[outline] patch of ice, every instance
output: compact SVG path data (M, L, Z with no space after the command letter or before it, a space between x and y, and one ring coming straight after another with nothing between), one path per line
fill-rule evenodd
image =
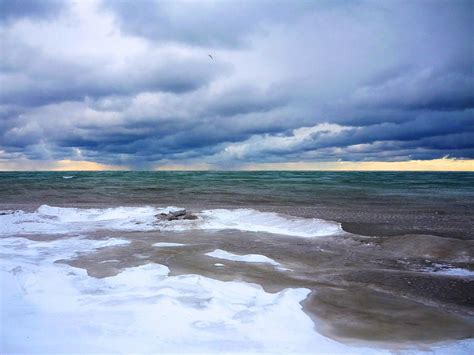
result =
M153 246L158 247L174 247L185 246L186 244L179 243L161 242L157 242L159 243L154 243Z
M147 259L151 257L148 255L136 253L134 254L133 255L133 256L139 259Z
M429 347L429 350L424 347L420 347L420 349L405 349L402 351L395 351L392 353L401 353L405 355L420 355L424 354L437 355L464 355L473 354L474 346L474 339L470 338L472 339L447 341L442 343L434 344Z
M169 276L169 268L158 264L148 264L127 269L115 276L99 279L88 276L85 270L53 262L58 259L74 255L84 239L70 238L49 242L37 242L21 238L0 238L0 245L2 253L10 253L9 257L0 259L1 312L0 353L169 353L185 353L260 352L291 353L317 350L323 353L371 353L380 351L367 348L353 348L325 337L315 332L313 322L302 310L300 302L306 298L310 290L302 288L288 289L275 293L267 293L258 285L241 282L224 282L197 275ZM91 251L98 246L94 241L88 245ZM43 248L48 248L51 253L42 254ZM50 242L55 247L45 247Z
M44 233L55 234L84 232L98 230L106 230L143 231L157 229L155 215L159 213L167 213L178 209L174 207L161 208L145 207L121 207L101 209L89 209L71 208L53 207L46 205L41 205L36 212L29 213L22 211L12 214L4 215L0 215L0 235L31 234L42 234Z
M342 229L339 223L313 218L305 218L286 216L270 212L262 212L251 209L239 209L233 210L219 209L213 210L206 210L201 213L204 218L200 229L236 229L244 231L259 232L263 232L300 237L311 237L326 236L341 233Z
M219 249L217 249L212 252L207 253L204 255L210 256L216 258L229 260L234 261L252 263L262 263L269 264L275 266L278 270L285 271L290 271L292 270L284 267L279 263L274 260L263 255L257 254L238 255ZM219 264L223 266L225 265Z
M253 254L239 255L228 252L220 249L217 249L212 252L206 253L205 255L216 258L234 261L252 263L264 263L269 264L275 266L280 266L280 264L274 260L263 255L257 254Z
M12 237L4 237L0 239L0 254L6 255L10 258L21 260L29 260L53 262L59 259L64 259L73 257L80 253L93 251L101 248L128 245L130 241L118 238L111 238L103 240L98 240L88 239L81 237L65 238L49 241L32 241L26 238Z
M474 277L474 271L472 271L467 269L459 268L446 268L448 269L443 269L435 271L436 273L448 275L457 276Z
M199 218L195 220L179 220L169 221L157 219L155 215L180 210L176 207L159 208L149 207L122 207L98 209L63 208L43 205L37 211L29 213L21 211L11 214L0 215L0 235L35 234L52 234L77 233L100 230L143 231L160 230L173 231L238 229L243 231L262 232L301 237L314 237L338 234L342 232L340 224L313 218L303 218L287 216L269 212L261 212L251 209L244 209L228 210L224 209L206 210L196 214Z
M424 271L426 271L438 274L453 276L457 276L469 278L473 278L474 276L474 271L462 268L454 267L450 265L442 264L433 264L433 266L429 268L425 268Z
M0 334L0 353L172 353L292 353L369 354L392 353L381 348L355 347L339 343L316 332L312 321L302 310L300 302L306 298L310 290L302 288L288 289L275 293L267 293L258 285L241 282L224 282L197 275L169 276L169 268L158 264L148 264L126 269L116 276L98 279L89 276L85 270L54 262L75 255L79 252L92 252L98 248L124 244L129 242L121 239L93 240L81 238L65 238L52 241L32 241L25 238L0 238L0 253L6 257L0 258L0 323L2 327ZM436 345L432 349L435 354L462 354L473 353L474 339Z

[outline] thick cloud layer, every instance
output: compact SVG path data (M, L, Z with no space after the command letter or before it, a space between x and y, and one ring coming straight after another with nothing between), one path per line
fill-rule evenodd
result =
M256 1L252 2L214 1L183 3L172 1L88 1L84 2L0 0L0 162L77 160L140 168L182 164L209 164L214 167L237 168L246 164L303 161L396 161L439 158L447 155L458 158L474 158L474 3L470 1L389 1L325 2Z

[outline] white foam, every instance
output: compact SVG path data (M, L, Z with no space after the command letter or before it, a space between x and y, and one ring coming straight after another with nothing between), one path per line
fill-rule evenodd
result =
M216 258L234 261L252 263L264 263L269 264L275 266L280 266L280 264L274 260L263 255L257 254L253 254L239 255L228 252L220 249L217 249L212 252L206 253L205 255Z
M74 178L74 176L62 176L63 179L70 179Z
M167 221L156 218L157 214L180 210L178 207L157 208L151 207L122 207L99 209L86 209L53 207L43 204L37 211L29 213L21 211L12 214L0 215L0 235L9 235L47 233L51 234L76 233L99 230L144 231L159 230L174 231L235 229L245 231L262 232L302 237L316 237L337 234L342 232L340 224L313 218L303 218L287 216L269 212L261 212L251 209L245 209L227 210L223 209L207 210L197 213L198 220L181 220Z
M22 352L27 353L165 353L169 352L182 353L262 352L287 353L315 351L326 353L362 353L379 352L373 349L349 347L316 333L312 321L303 311L300 303L311 292L305 288L288 289L275 293L267 293L258 285L241 282L224 282L196 275L169 276L169 269L164 265L148 264L127 269L113 277L98 279L88 276L85 270L53 262L58 259L74 255L78 246L89 243L80 250L92 251L105 243L76 238L69 238L51 242L36 242L21 238L0 238L0 250L10 256L0 259L0 279L2 292L0 321L3 327L0 337L0 353Z
M158 247L165 247L163 248L170 247L174 247L185 246L186 244L179 243L163 242L157 242L159 243L154 243L153 246Z

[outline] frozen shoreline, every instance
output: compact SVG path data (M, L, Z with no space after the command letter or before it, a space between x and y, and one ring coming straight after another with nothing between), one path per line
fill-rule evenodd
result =
M343 232L339 223L313 218L301 218L282 215L270 212L262 212L252 209L222 209L206 210L196 213L197 220L163 221L156 217L162 213L167 213L182 209L177 207L172 207L157 208L148 206L140 207L121 207L97 209L90 209L55 207L43 205L33 212L15 211L4 211L0 216L0 235L33 234L47 233L52 234L59 234L75 232L82 233L100 230L139 231L159 231L218 230L237 229L242 231L271 233L276 234L312 238L339 234Z
M324 258L331 260L335 252L311 244L324 238L294 238L306 236L324 235L339 240L342 236L332 233L340 228L337 224L314 219L297 218L252 210L203 210L199 220L156 225L156 208L140 208L78 209L43 206L40 210L30 213L6 213L0 216L0 254L1 310L1 324L16 324L2 330L0 353L53 353L94 352L135 353L238 352L253 353L386 353L399 349L386 342L343 343L318 333L312 320L301 304L312 290L301 282L269 291L260 280L274 280L278 286L283 284L278 275L294 274L282 266L292 262L275 246L278 253L253 253L245 245L253 239L230 241L229 249L224 245L210 249L219 238L219 234L208 240L193 239L192 232L198 230L205 235L213 230L238 230L260 232L263 228L267 233L267 245L282 243L279 237L271 234L287 230L287 243L304 243L315 250L308 261ZM428 349L435 353L466 354L474 350L474 339L448 342L425 342L406 344L401 347L404 353L415 353ZM140 236L150 229L154 232L169 235L164 239L149 239L145 246L140 241ZM113 271L99 278L91 276L87 263L93 261L96 267ZM469 277L464 269L441 269L449 277ZM80 267L67 264L74 259L83 260ZM173 266L184 267L184 271L172 274ZM95 231L102 234L98 239L90 238ZM250 271L251 282L241 277ZM180 256L179 262L172 264L176 255ZM20 233L28 234L29 238L19 237ZM371 245L362 243L362 251ZM235 280L224 275L238 275ZM254 238L265 238L255 232Z
M12 353L24 351L31 353L58 352L137 352L141 353L164 352L263 352L280 353L305 352L309 349L318 349L323 352L349 352L368 353L376 350L366 348L354 349L318 334L314 331L312 321L302 310L301 303L311 291L303 288L287 289L273 294L265 292L259 285L242 282L224 282L196 275L169 276L169 268L158 264L149 264L124 270L117 276L99 279L88 276L85 270L53 262L58 259L72 257L78 252L92 252L98 248L128 245L126 240L115 239L96 241L80 238L69 238L46 242L37 242L22 238L1 238L1 253L10 257L1 260L1 276L2 290L6 291L2 298L2 324L15 324L15 327L6 327L2 333L2 353Z

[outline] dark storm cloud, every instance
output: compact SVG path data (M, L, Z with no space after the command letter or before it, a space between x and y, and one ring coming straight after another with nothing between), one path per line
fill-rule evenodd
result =
M355 100L359 105L386 108L394 108L400 110L418 110L422 109L426 110L441 111L460 110L474 108L474 82L472 79L474 76L474 67L471 62L471 65L459 65L459 67L443 67L434 69L428 68L420 71L406 70L384 80L361 87L357 90L354 96Z
M376 141L416 141L423 138L470 131L474 132L474 110L468 110L470 111L449 113L442 112L434 113L433 112L425 113L414 119L399 124L395 123L382 123L364 127L360 127L347 130L341 133L336 137L330 137L323 139L315 139L310 144L311 149L330 146L337 147L342 147L357 144L361 144L372 143Z
M474 1L351 1L309 2L267 1L244 2L104 1L100 2L0 1L2 8L0 20L0 158L59 159L90 160L139 168L150 168L164 162L209 163L225 167L247 162L374 160L432 159L448 156L474 159L474 43L471 39L474 28Z
M82 100L86 97L96 98L105 96L120 95L131 95L146 91L163 91L179 93L195 90L207 84L220 73L226 70L223 65L209 65L207 58L197 58L183 59L170 57L165 60L151 56L147 58L131 58L124 68L102 67L100 63L92 62L85 63L48 56L33 48L17 42L11 38L2 38L2 44L6 50L0 59L0 68L4 71L0 77L0 85L4 88L9 88L0 91L0 99L2 103L29 106L39 106L51 103L66 101Z
M289 99L287 94L271 88L264 90L259 90L254 86L250 84L249 85L237 86L224 91L217 95L213 101L209 105L206 110L209 115L214 115L228 117L244 114L270 111L288 104Z

